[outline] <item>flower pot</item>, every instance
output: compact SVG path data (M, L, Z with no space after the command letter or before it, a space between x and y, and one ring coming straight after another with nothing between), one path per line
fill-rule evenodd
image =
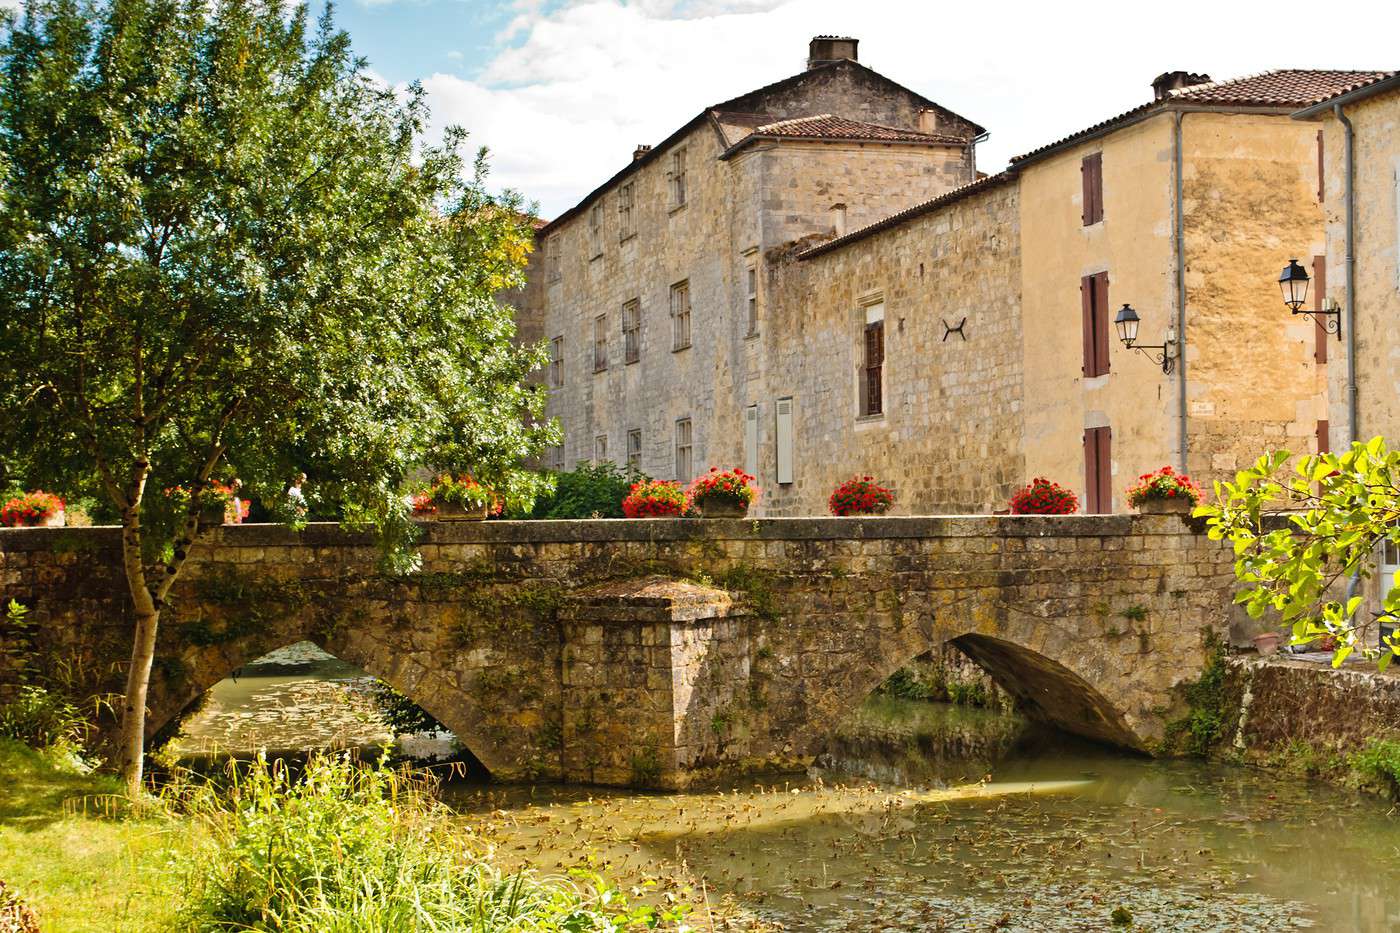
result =
M697 500L703 518L725 518L736 519L746 517L749 504L729 499L716 499Z
M1276 632L1265 632L1253 637L1252 641L1259 655L1266 656L1276 653L1283 638L1283 634Z
M222 501L211 501L203 504L200 509L199 522L200 526L215 526L225 524L227 515L227 504Z
M61 509L46 516L37 523L41 527L64 527L66 524L66 512Z
M1166 498L1150 498L1144 500L1136 507L1141 514L1182 514L1189 515L1193 508L1191 500L1185 496Z
M440 521L481 521L487 518L488 506L484 504L477 506L472 506L456 503L435 502L437 510L435 514L436 519Z

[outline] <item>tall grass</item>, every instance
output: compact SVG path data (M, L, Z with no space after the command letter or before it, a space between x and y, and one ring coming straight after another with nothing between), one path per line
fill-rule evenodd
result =
M211 844L187 863L188 887L180 928L189 931L277 931L281 933L412 933L416 931L582 933L661 927L680 920L680 914L627 903L619 892L591 876L545 880L526 874L505 875L493 867L434 797L429 781L385 768L359 765L344 757L316 756L297 777L280 765L260 760L233 772L225 784L185 784L169 794L171 801L208 824Z

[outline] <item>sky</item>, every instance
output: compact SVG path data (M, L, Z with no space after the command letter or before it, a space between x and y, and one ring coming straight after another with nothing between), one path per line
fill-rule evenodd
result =
M657 143L709 105L803 70L809 37L820 33L858 37L860 62L990 130L990 138L978 149L979 169L998 171L1010 157L1150 100L1150 79L1169 69L1205 72L1218 80L1281 67L1400 69L1400 3L1389 0L1323 4L1278 0L1269 4L1223 0L1205 3L1079 2L905 2L882 0L337 0L336 18L375 73L396 84L417 80L428 90L436 132L448 124L461 125L492 152L492 185L521 192L547 219L565 210L628 162L638 143Z

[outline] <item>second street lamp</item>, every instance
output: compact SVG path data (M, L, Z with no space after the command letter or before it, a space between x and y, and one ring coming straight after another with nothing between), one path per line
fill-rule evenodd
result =
M1170 329L1162 345L1140 345L1136 342L1141 318L1131 306L1125 303L1118 313L1114 321L1121 341L1126 348L1137 350L1143 353L1160 365L1164 374L1170 374L1174 371L1176 352L1176 342ZM1161 351L1153 354L1147 351Z

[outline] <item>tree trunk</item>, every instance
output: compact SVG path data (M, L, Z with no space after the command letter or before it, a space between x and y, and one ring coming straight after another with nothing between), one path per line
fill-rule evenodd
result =
M142 556L139 506L129 508L124 516L123 543L123 563L136 617L133 645L124 698L118 744L120 769L129 799L138 800L142 790L146 709L150 673L152 669L160 611L148 587Z

